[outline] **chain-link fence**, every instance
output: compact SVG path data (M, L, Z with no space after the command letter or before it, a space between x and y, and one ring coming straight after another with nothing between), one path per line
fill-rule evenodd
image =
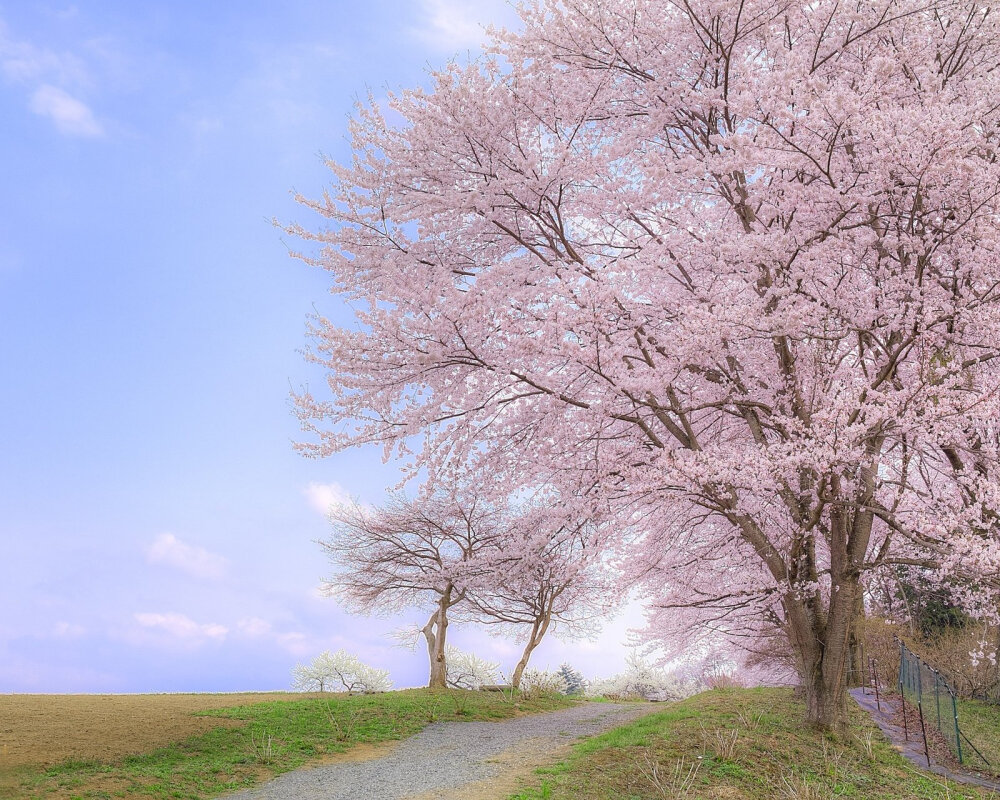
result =
M962 731L959 722L957 694L939 672L931 667L899 640L900 657L899 666L899 691L904 700L902 717L905 737L909 739L916 737L922 744L929 764L930 760L927 729L937 729L961 763L990 767L989 763ZM907 702L916 709L916 713L907 713Z
M880 680L880 667L877 659L868 655L863 642L859 642L857 651L851 659L848 666L848 688L860 688L863 694L875 697L877 708L882 711L881 698L885 685Z

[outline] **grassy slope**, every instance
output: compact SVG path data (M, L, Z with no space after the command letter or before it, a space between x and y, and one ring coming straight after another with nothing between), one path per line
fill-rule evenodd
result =
M842 735L824 735L803 724L804 708L787 689L755 689L705 692L631 724L580 743L566 761L540 772L533 786L513 796L512 800L606 800L645 800L649 798L701 798L705 800L770 800L777 798L812 800L840 797L886 800L981 798L988 796L968 787L944 786L943 780L917 770L896 753L861 710L853 706L848 730Z
M973 700L958 700L959 722L961 729L989 762L988 771L1000 775L1000 707ZM982 769L987 768L963 742L968 762L975 767Z
M227 717L245 722L240 727L217 728L155 751L110 762L68 762L43 771L25 775L17 798L107 798L121 796L132 798L185 798L201 800L249 786L278 774L343 751L358 743L375 743L411 736L429 723L438 720L484 720L509 718L519 713L549 710L568 706L572 702L560 697L508 700L496 693L452 691L407 690L372 696L312 698L295 701L278 701L204 712L205 716Z

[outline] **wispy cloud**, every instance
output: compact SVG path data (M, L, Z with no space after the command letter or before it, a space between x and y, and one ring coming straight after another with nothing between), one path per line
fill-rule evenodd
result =
M316 651L316 645L304 634L300 632L288 632L276 636L275 640L279 646L292 655L299 657L305 656Z
M502 0L421 0L421 9L423 13L423 23L415 32L418 38L439 49L453 51L479 47L486 40L485 27L491 23L497 24L515 22L516 18L508 5Z
M169 532L158 535L147 550L147 561L152 564L161 564L173 567L197 577L212 579L218 579L224 576L229 562L222 556L211 552L200 546L188 544Z
M102 126L98 123L89 107L59 88L45 84L34 91L30 103L30 108L34 113L50 118L61 133L72 136L97 137L104 134Z
M237 624L237 628L239 632L247 636L254 637L262 636L270 633L272 629L271 624L266 620L256 617L250 617L239 620Z
M80 99L80 93L92 84L85 62L73 53L57 52L11 36L5 23L0 19L0 75L8 83L24 87L29 91L29 107L31 111L50 120L59 132L68 136L91 138L102 136L105 132L90 107Z
M144 612L133 614L134 618L142 627L161 631L175 638L190 642L208 639L220 640L225 638L229 631L227 627L217 623L198 623L183 614L170 612L166 613L156 613Z
M284 631L277 629L268 621L257 617L249 617L238 620L235 633L250 639L267 641L294 656L300 657L316 651L320 648L320 642L300 631Z
M331 508L342 505L349 505L352 501L350 496L346 489L336 482L323 483L310 482L308 486L303 490L311 506L320 513L325 515L329 513Z
M86 633L86 629L80 625L64 621L60 621L54 627L52 635L58 638L69 639L73 639L81 637Z
M17 39L11 36L5 23L0 19L0 71L6 80L16 83L28 83L36 81L47 81L66 86L78 87L90 85L91 81L83 59L71 53L54 51L50 49L39 47L28 41Z
M199 622L182 613L172 612L138 612L131 616L139 628L124 634L124 639L146 647L151 644L162 646L171 643L191 648L214 642L255 641L270 648L277 648L297 658L320 650L322 642L318 638L296 630L279 630L267 620L257 617L240 618L235 624L224 624L216 621Z

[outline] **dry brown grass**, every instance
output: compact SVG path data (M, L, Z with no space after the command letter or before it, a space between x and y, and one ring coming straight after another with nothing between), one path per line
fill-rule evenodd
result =
M29 765L50 765L69 760L97 760L107 762L125 755L146 752L213 728L240 725L239 721L216 717L194 717L191 713L204 710L286 699L300 700L310 695L281 693L248 693L240 694L72 695L0 695L0 773Z
M382 743L414 734L433 720L504 720L520 714L566 707L572 703L564 697L513 701L485 693L448 691L408 690L361 696L277 693L77 696L0 695L0 798L15 800L80 800L116 797L159 800L182 797L198 800L222 796L298 767L325 762L360 744L366 751L349 756L364 758Z

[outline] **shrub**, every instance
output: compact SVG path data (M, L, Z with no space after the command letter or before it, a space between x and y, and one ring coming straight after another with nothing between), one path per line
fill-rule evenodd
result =
M454 688L475 690L484 685L497 684L499 680L499 664L495 662L489 662L471 653L465 652L451 646L446 646L446 682L449 687Z
M732 657L723 652L717 651L709 654L702 665L699 683L709 689L724 689L743 688L747 684L738 676L738 665Z
M709 675L705 676L704 681L705 686L710 689L723 690L728 690L738 688L745 688L747 684L734 672L716 672Z
M963 627L943 628L913 648L930 664L939 670L961 696L990 700L994 702L1000 701L1000 662L998 664L997 629L985 623L974 620Z
M321 652L309 665L297 665L293 669L293 688L303 691L345 691L351 694L368 694L388 691L393 687L387 670L380 670L365 664L358 657L341 650L332 654L328 651Z
M866 660L874 658L879 682L882 688L891 688L897 686L900 653L898 644L895 637L908 633L906 627L889 620L878 617L869 617L857 622L858 637L864 644ZM866 680L870 673L870 664L864 664Z

